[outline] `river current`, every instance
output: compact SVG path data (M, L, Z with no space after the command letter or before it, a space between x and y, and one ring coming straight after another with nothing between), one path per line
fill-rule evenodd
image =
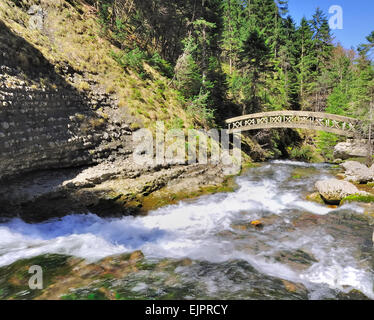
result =
M263 284L271 287L271 279L282 279L303 285L307 290L307 299L318 299L335 298L339 292L347 293L354 289L358 290L369 298L374 299L374 250L368 228L362 231L348 218L353 215L364 215L364 208L353 203L338 208L307 201L305 196L314 191L315 181L333 176L331 166L323 164L310 164L287 161L275 161L248 170L236 179L237 188L234 192L209 195L160 208L140 217L102 218L95 215L71 215L37 224L29 224L19 219L14 219L0 224L0 267L8 265L18 260L49 253L55 253L83 257L92 263L108 256L141 250L147 259L151 260L188 258L199 263L193 267L179 270L184 276L204 283L204 297L244 299L249 298L277 298L272 296L266 297L251 295L250 286L253 272L268 279ZM263 224L263 228L255 228L250 222L259 219Z

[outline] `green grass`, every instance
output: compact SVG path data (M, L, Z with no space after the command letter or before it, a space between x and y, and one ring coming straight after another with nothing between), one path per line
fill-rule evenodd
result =
M74 294L65 295L61 296L61 299L64 300L77 300L78 298L78 296L77 295L73 293Z
M374 195L369 195L353 194L355 195L351 195L343 199L341 203L357 202L370 203L374 203Z
M296 160L308 162L320 162L320 159L319 159L317 154L315 148L309 145L303 145L299 147L289 148L290 158Z

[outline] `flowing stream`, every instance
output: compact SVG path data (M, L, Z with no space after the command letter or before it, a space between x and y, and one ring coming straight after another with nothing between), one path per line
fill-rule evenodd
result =
M28 224L16 218L0 224L0 268L9 265L21 259L52 253L82 257L93 263L108 256L141 250L149 261L159 261L163 259L179 260L189 258L193 263L186 266L179 266L172 271L179 276L178 285L181 298L256 299L298 298L303 299L338 299L346 296L354 289L374 300L374 251L371 236L373 228L359 218L364 215L364 208L354 203L335 208L305 200L306 195L314 191L314 185L317 180L334 176L330 165L310 164L287 161L275 161L248 170L236 179L238 187L235 192L210 195L164 207L151 212L147 216L104 219L94 215L73 215L37 224ZM138 293L156 286L163 287L162 279L152 280L152 274L143 272L132 276L130 291ZM294 296L298 290L283 290L284 280L302 286L301 294ZM263 222L263 228L257 228L250 224L255 220Z

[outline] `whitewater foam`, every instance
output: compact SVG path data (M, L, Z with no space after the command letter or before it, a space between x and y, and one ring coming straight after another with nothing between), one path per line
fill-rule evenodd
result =
M233 224L242 223L244 218L247 222L276 214L286 226L294 216L304 213L324 215L343 210L363 212L363 208L350 204L336 210L304 200L304 193L313 188L314 182L318 177L330 175L324 169L325 165L314 165L320 169L321 173L301 183L289 179L294 167L311 166L306 164L286 161L276 161L260 168L252 169L245 175L237 178L238 188L235 192L204 196L192 202L182 202L155 210L143 217L127 217L111 219L104 219L92 214L84 215L72 215L38 224L28 224L19 219L14 219L0 225L0 266L8 265L18 260L48 253L66 254L84 258L91 262L96 261L107 256L140 250L149 258L187 258L219 262L242 259L247 261L258 270L263 273L291 281L300 282L309 287L313 284L324 284L330 287L345 290L347 286L355 288L374 299L373 286L373 271L358 266L356 260L345 258L353 254L349 243L343 243L337 248L332 237L322 233L318 228L306 235L301 231L257 232L247 241L256 241L268 248L259 253L247 251L241 249L245 243L242 237L223 238L219 235L227 231L234 233ZM281 250L307 249L318 261L302 272L295 270L290 266L268 258Z

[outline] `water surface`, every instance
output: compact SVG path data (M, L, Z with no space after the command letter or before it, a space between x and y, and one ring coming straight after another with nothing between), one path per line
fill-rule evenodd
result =
M317 180L332 177L331 167L323 164L309 164L286 161L275 161L249 170L236 179L238 187L235 192L204 196L192 201L185 201L150 212L147 216L104 219L94 215L73 215L37 224L28 224L16 218L0 225L0 266L6 266L20 259L51 253L78 256L94 262L108 256L139 250L151 261L188 258L195 262L191 265L173 270L180 276L179 287L182 293L181 298L214 298L218 299L279 298L280 284L279 279L301 284L305 288L306 296L297 298L322 299L338 298L340 293L348 293L354 288L374 300L374 258L371 237L372 227L355 218L363 215L364 209L357 205L346 205L337 209L304 200L307 194L314 191L314 185ZM143 291L152 286L152 274L133 275L131 284L134 291ZM262 220L263 229L252 227L250 221ZM292 295L282 294L281 298L296 298Z

